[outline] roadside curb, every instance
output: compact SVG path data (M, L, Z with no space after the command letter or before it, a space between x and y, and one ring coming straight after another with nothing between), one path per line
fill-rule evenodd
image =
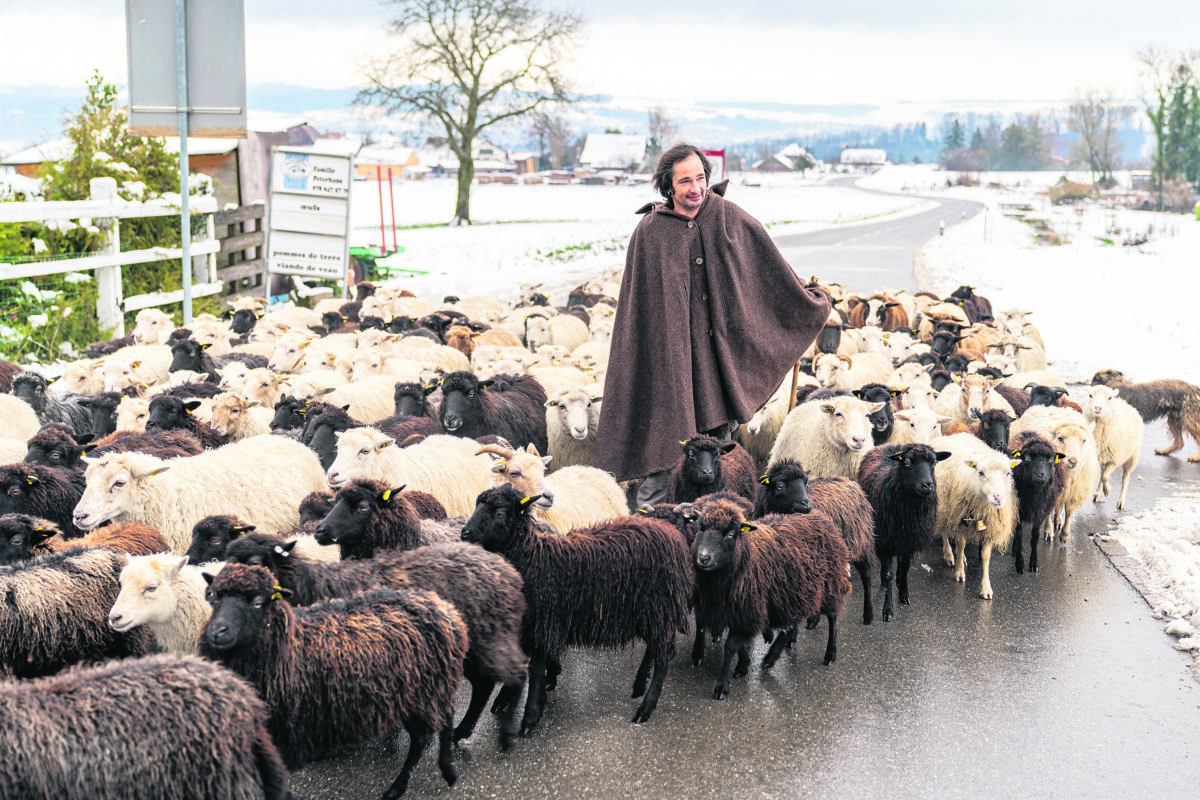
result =
M1157 613L1166 600L1151 590L1148 585L1149 576L1139 561L1131 555L1122 543L1110 533L1092 535L1092 540L1109 561L1126 579L1153 611Z

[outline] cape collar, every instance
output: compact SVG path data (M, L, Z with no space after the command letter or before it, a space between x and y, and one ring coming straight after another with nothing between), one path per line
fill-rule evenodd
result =
M675 211L672 205L668 205L666 201L652 201L639 208L635 213L641 215L655 211L669 214L681 218L687 218ZM729 184L729 178L709 187L706 193L724 197Z

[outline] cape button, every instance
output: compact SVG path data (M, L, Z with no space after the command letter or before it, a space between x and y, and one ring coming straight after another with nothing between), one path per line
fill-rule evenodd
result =
M688 228L694 228L694 221L689 221L687 225Z
M702 257L697 257L694 262L698 265L703 265L704 261Z

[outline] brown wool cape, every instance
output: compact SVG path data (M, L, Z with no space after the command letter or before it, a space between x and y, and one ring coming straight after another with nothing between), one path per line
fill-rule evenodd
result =
M613 333L597 439L595 465L626 481L673 467L680 455L679 442L729 421L746 422L774 392L784 377L815 338L831 310L824 291L805 288L759 222L724 197L728 181L712 186L693 221L664 203L650 203L637 211L643 215L630 240Z

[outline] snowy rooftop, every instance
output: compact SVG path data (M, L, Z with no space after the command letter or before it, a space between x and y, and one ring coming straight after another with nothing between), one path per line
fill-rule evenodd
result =
M632 165L640 165L646 154L646 137L635 134L588 134L580 159L580 164L594 169L607 168L626 169Z
M881 149L861 148L845 148L840 155L840 163L845 164L874 164L883 165L886 161L886 151Z

